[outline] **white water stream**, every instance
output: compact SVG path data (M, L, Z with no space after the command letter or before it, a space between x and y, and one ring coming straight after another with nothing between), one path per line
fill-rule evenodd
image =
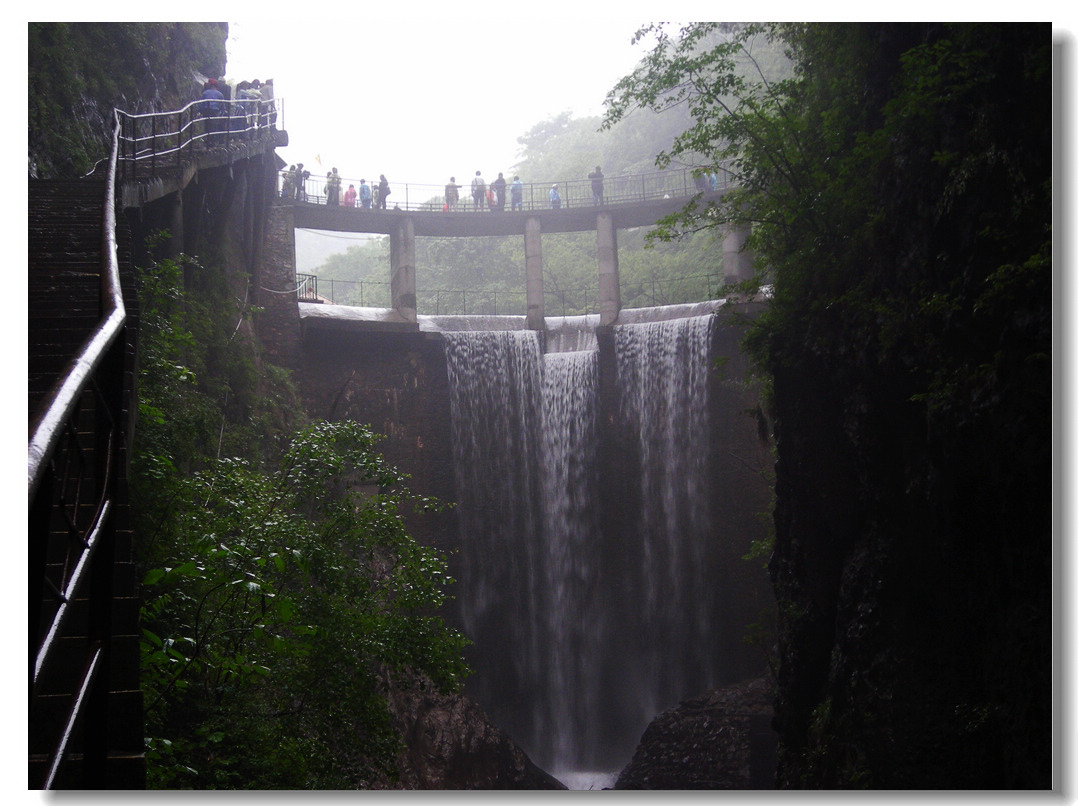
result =
M474 641L472 693L493 718L542 766L574 789L610 786L651 718L711 683L709 628L714 615L708 588L708 369L713 316L696 316L615 326L616 401L600 401L600 368L593 323L584 317L549 330L544 356L538 334L521 328L482 330L445 328L462 551L456 566L464 632ZM620 444L619 467L601 467L602 427ZM633 517L615 534L604 534L604 524L629 512ZM605 475L617 476L621 486L604 487Z

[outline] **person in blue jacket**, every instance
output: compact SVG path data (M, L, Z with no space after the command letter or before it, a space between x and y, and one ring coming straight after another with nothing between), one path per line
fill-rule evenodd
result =
M517 175L514 179L510 187L511 207L512 211L522 210L522 204L523 184Z
M550 204L552 209L560 209L561 205L561 198L556 184L553 184L549 194Z

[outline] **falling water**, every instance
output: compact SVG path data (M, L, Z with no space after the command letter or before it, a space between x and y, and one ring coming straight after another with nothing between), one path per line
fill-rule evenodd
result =
M707 371L711 316L615 327L613 341L617 371L617 405L605 410L599 395L599 351L592 349L542 354L539 336L531 331L445 332L462 545L458 573L463 627L473 642L473 695L540 766L555 772L590 769L613 770L627 761L646 723L663 709L704 689L710 681L708 628L711 606L706 584L708 511L704 484L708 452ZM635 459L602 468L600 410L615 411L621 456ZM613 534L604 534L604 510L632 512L632 519ZM570 342L595 347L594 337Z
M625 440L637 450L636 517L631 540L636 562L630 566L632 594L639 610L628 615L635 641L636 719L644 721L711 681L709 622L714 606L707 579L710 520L707 490L709 445L708 374L712 316L681 319L615 327L620 419L627 432Z
M537 724L546 744L543 753L559 762L588 756L587 748L599 740L597 715L601 681L597 673L602 660L603 613L594 601L600 569L594 543L599 538L596 479L598 352L593 350L547 354L544 358L543 431L541 441L544 587L549 593L545 636L549 667L543 687L548 714Z
M463 630L476 642L469 659L478 672L473 682L475 696L510 733L531 722L531 705L540 678L537 665L541 637L535 623L545 604L538 571L541 567L538 444L541 431L541 350L536 332L519 331L450 332L445 334L459 519L462 536L458 577L461 583L460 608Z

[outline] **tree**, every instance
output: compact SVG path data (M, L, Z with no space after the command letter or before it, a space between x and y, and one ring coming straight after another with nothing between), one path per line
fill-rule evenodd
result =
M728 166L743 186L715 206L689 208L663 223L658 239L737 222L754 227L749 243L772 286L768 309L754 321L747 344L771 383L777 457L775 550L769 565L781 611L778 722L782 742L781 785L815 787L1050 787L1051 666L1051 39L1048 25L950 24L805 24L729 26L696 22L671 35L661 24L642 29L637 38L655 37L654 50L609 95L608 122L635 108L689 107L694 122L658 164L692 152L704 155L706 167ZM756 55L762 41L782 48L795 71L774 78Z
M258 361L256 345L240 336L244 313L214 289L216 272L185 258L160 262L140 272L140 409L131 476L143 582L142 685L146 707L148 779L154 788L357 788L390 776L400 740L390 721L386 691L416 684L453 691L468 672L460 655L466 640L436 615L450 583L442 556L408 537L401 518L402 507L433 508L438 502L413 498L404 487L405 477L386 465L376 450L378 437L356 422L306 424L284 373ZM184 268L200 278L184 291ZM219 301L206 306L196 287Z
M385 465L374 449L377 439L365 426L347 422L312 424L294 435L279 465L263 471L240 459L223 459L180 483L174 509L179 529L158 563L144 576L143 687L146 695L152 781L166 788L358 788L391 773L401 740L392 729L386 694L391 685L419 674L431 687L456 691L467 672L460 654L466 642L436 615L450 582L441 554L414 541L406 534L399 509L407 500L401 475Z

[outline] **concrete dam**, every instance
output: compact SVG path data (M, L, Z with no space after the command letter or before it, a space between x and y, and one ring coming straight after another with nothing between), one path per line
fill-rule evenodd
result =
M387 437L382 452L411 477L412 489L456 504L445 513L412 526L414 534L448 552L455 597L449 617L471 640L469 693L536 763L564 780L585 771L614 773L626 764L651 718L706 689L758 676L766 670L762 651L745 643L747 626L758 619L771 597L762 563L743 559L754 539L763 538L771 491L763 477L771 456L758 432L757 393L746 384L747 365L738 345L743 317L755 304L716 302L623 311L616 326L599 325L599 315L546 319L544 331L529 329L524 316L418 316L418 332L389 332L370 325L366 309L301 303L302 353L298 362L313 414L368 422Z

